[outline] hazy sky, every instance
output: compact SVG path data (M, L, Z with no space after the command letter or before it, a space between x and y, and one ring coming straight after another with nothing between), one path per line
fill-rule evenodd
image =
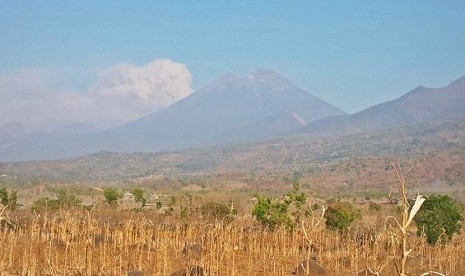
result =
M445 86L451 81L465 74L465 1L260 1L51 1L34 1L8 0L2 2L0 10L0 124L14 119L40 124L61 116L78 121L95 120L97 115L103 121L123 122L162 108L183 97L221 75L230 72L245 75L259 66L274 69L313 94L349 112L355 112L375 104L398 97L419 85L431 87Z

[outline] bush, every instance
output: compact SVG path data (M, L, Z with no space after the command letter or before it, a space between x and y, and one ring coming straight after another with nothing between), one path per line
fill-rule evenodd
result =
M0 196L1 202L3 206L7 206L9 203L9 196L7 190L4 188L0 188Z
M231 212L230 208L224 204L219 203L215 202L208 202L203 205L202 204L201 210L204 215L218 219L222 219L229 215Z
M109 188L105 188L103 194L105 198L105 200L108 204L113 206L117 205L117 202L121 195L117 189L113 187L107 187Z
M274 199L270 197L266 197L258 195L256 197L258 201L251 214L256 217L262 224L273 229L278 226L283 225L287 228L293 228L300 220L302 213L302 207L306 201L306 195L300 191L300 186L298 182L294 182L292 190L284 196L283 200Z
M56 211L64 207L73 207L80 206L81 201L78 197L74 195L69 193L70 192L63 188L57 190L56 193L57 199L52 199L45 197L39 199L33 202L32 210L37 212L50 211Z
M145 206L147 200L144 196L144 192L143 190L139 188L135 188L134 190L133 188L132 194L134 195L135 201L141 203L143 207L144 206Z
M59 189L56 193L57 197L57 200L60 206L69 207L77 206L81 204L81 199L79 199L76 195L72 194L68 191L66 189L62 188L63 189Z
M381 211L382 207L379 203L371 202L370 201L368 208L371 213L372 211L372 213Z
M425 233L428 243L435 245L442 235L444 235L450 240L454 233L458 233L462 225L463 219L461 215L461 207L447 195L433 195L427 198L414 218L414 220L418 227L417 232L418 235ZM446 239L442 239L444 242Z
M60 205L59 201L55 199L51 199L47 197L43 197L33 202L31 209L32 210L36 212L52 211L56 211L59 210L60 206Z
M17 192L15 191L11 191L9 195L7 191L5 188L0 188L0 196L1 204L4 206L8 206L8 209L12 210L16 209L17 196Z
M334 230L343 231L350 227L350 226L354 220L360 217L360 213L351 203L347 202L333 202L328 208L324 216L326 220L326 225L328 229Z
M258 221L259 221L265 226L272 228L272 229L280 225L284 225L287 227L291 227L292 223L290 218L287 213L289 204L286 202L281 202L268 197L261 196L257 196L258 201L253 210L252 215L256 217Z

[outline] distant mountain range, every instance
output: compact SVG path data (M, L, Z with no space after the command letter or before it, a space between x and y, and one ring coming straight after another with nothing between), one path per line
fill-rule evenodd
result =
M163 110L113 129L98 131L87 125L75 124L51 132L26 134L21 125L14 123L0 127L0 161L55 159L67 158L104 151L119 152L151 152L168 151L233 143L255 141L259 139L300 134L319 136L333 136L403 127L422 123L441 122L465 117L465 76L441 88L428 88L419 86L398 99L383 103L351 115L332 105L321 100L300 88L274 71L263 69L259 69L244 77L231 74L224 75L196 92Z
M274 71L263 69L259 69L244 77L228 74L221 77L210 84L163 110L116 128L93 133L72 131L60 131L52 133L41 133L29 134L0 145L0 160L21 160L66 158L101 151L132 152L137 151L158 151L175 150L237 142L249 141L281 134L294 130L311 122L330 117L347 115L344 111L321 100L300 88Z
M454 81L445 87L439 88L428 88L421 86L414 89L398 99L386 102L369 108L355 114L330 118L310 123L297 132L306 133L319 135L338 134L346 134L401 127L404 126L428 122L442 122L448 120L461 118L465 118L465 76Z

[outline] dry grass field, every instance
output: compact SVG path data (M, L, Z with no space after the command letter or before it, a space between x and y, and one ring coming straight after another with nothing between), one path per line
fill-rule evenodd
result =
M263 228L248 215L238 215L219 220L206 218L194 213L186 217L156 214L152 211L125 211L102 207L92 210L63 210L53 213L36 214L27 210L12 212L2 224L0 235L0 275L186 275L172 273L197 265L198 275L290 275L301 261L311 256L326 270L326 275L354 275L367 268L377 271L382 275L399 275L396 271L396 259L401 255L400 241L385 230L383 217L390 211L385 208L377 215L366 214L347 234L326 230L323 222L313 229L316 220L307 219L292 230L281 229L269 230ZM418 239L411 228L408 233L409 244L414 248L406 264L408 275L420 275L428 271L436 271L446 275L465 275L465 235L457 235L445 245L432 246L427 244L424 239Z

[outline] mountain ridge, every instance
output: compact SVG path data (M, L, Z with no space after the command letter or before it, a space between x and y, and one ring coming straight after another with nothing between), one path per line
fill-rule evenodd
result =
M332 118L325 119L321 121L311 123L298 131L300 133L308 133L313 134L320 133L350 133L400 127L427 122L436 122L465 117L465 77L461 77L446 86L438 88L428 88L421 85L411 90L397 99L384 102L361 111L344 117Z
M446 86L437 88L428 88L420 85L397 99L387 101L350 115L307 92L272 70L258 69L243 77L229 73L220 77L183 99L160 111L112 129L95 132L80 132L76 133L73 129L56 133L43 133L27 134L0 144L0 161L8 161L67 158L104 151L119 152L147 152L176 151L191 148L213 146L225 144L249 142L297 134L320 136L343 136L355 133L394 129L407 126L465 118L465 77L458 78Z

